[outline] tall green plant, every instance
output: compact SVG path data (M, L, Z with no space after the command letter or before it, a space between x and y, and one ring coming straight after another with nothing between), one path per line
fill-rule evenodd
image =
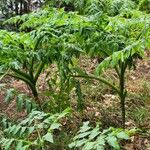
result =
M37 64L38 58L40 62L41 56L39 54L39 50L37 53L37 43L36 45L30 33L25 34L23 33L18 33L3 31L1 29L0 33L1 41L1 46L0 57L2 58L0 62L1 66L1 75L6 73L5 72L7 71L7 75L23 81L29 86L31 90L33 95L38 102L38 94L37 90L36 85L38 78L44 67L45 64L46 63L41 61L42 62L38 63Z
M114 22L109 22L112 24L107 26L110 31L116 34L119 34L116 32L120 32L120 35L123 36L124 40L124 46L123 44L124 49L120 51L116 52L115 51L117 46L119 51L119 46L116 42L112 43L116 46L114 49L114 51L110 56L105 58L100 64L97 68L97 73L101 75L101 72L109 67L114 68L118 76L119 82L118 88L118 92L120 99L121 108L122 112L122 123L124 128L125 126L125 100L127 92L126 87L125 78L125 74L127 69L130 69L136 65L134 61L135 59L142 58L144 54L144 50L149 47L149 41L148 39L150 35L149 25L148 20L148 16L145 16L145 17L141 15L140 18L132 16L134 17L130 19L118 18L117 16L113 21L119 20L117 24ZM144 20L145 21L141 21L142 16ZM110 26L111 28L110 30L109 28ZM136 20L139 19L138 21Z
M127 12L122 12L117 16L111 17L107 17L102 14L100 19L98 16L92 17L91 21L93 24L90 29L83 29L82 35L84 35L83 42L85 42L84 47L85 45L85 51L92 56L96 56L102 60L98 66L96 70L96 76L80 74L74 77L81 77L94 79L104 83L112 88L119 95L120 99L120 103L122 114L122 125L125 129L125 99L127 95L126 83L126 79L125 75L127 70L135 67L136 65L134 60L140 58L144 57L144 50L150 47L149 42L150 32L149 15L143 13L136 10L131 10ZM118 78L118 84L111 81L105 77L102 76L103 71L109 68L114 68Z
M77 41L77 35L79 31L80 33L80 28L87 25L86 18L78 15L75 13L67 13L62 9L58 9L60 10L49 8L51 9L46 9L35 12L21 16L14 17L6 21L5 23L10 24L15 24L20 22L20 32L18 33L14 32L10 32L3 30L0 31L1 42L0 49L1 49L0 54L1 59L0 61L1 75L7 75L23 81L29 86L35 99L41 106L40 101L38 96L38 92L37 83L39 77L43 70L44 70L52 64L56 64L58 68L59 73L61 82L61 89L63 89L63 84L67 82L67 76L70 72L68 66L73 64L72 61L72 57L78 57L82 51L80 45ZM32 30L29 34L28 30Z

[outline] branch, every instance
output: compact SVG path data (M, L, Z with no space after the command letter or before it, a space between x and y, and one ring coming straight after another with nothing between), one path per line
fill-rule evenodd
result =
M35 74L34 81L36 82L39 76L42 71L45 64L44 62L41 62L38 68L36 73Z
M24 77L28 79L29 80L31 80L30 74L29 76L28 74L16 69L12 68L11 69L14 73Z
M113 89L119 94L120 94L120 92L118 88L116 86L105 79L104 78L100 78L92 76L86 75L72 75L71 77L81 78L85 78L92 79L99 81L107 85Z

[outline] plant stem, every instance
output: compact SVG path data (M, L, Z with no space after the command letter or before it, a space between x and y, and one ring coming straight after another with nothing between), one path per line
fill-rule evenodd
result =
M121 63L120 67L119 65L120 71L119 70L117 67L115 69L118 75L119 79L119 88L117 87L116 86L105 79L104 78L100 78L92 76L86 75L72 75L72 77L86 78L91 79L97 80L107 85L112 88L112 89L116 91L120 98L120 104L122 116L122 127L125 128L125 100L127 92L125 89L125 71L127 67L127 64L122 62Z
M29 73L29 74L32 79L33 80L34 80L34 76L33 75L34 71L33 70L34 61L33 57L30 64Z
M35 125L38 137L39 137L39 145L41 149L42 150L44 150L43 143L43 141L39 130L37 126L38 123L35 121Z
M35 74L34 81L36 82L38 78L44 67L45 63L43 62L41 62L38 67L37 72Z
M107 85L113 89L114 90L120 95L120 91L119 90L116 86L105 79L104 78L100 78L92 76L86 75L73 75L70 77L84 78L92 79L97 80Z
M13 72L18 74L24 77L29 80L30 80L30 75L29 75L26 73L25 73L22 71L12 68L11 69Z
M18 73L14 72L16 74L11 74L7 73L7 75L15 78L23 81L29 86L31 90L35 100L38 104L40 108L41 104L40 101L38 97L38 93L36 87L36 83L34 79L33 81L31 77L30 79L25 76L24 77L22 73L20 74L17 72Z
M125 112L126 114L125 109L125 103L126 93L127 93L125 89L125 73L126 67L125 63L122 62L120 66L121 72L120 70L119 83L120 95L119 93L120 99L120 103L122 115L122 127L125 128Z

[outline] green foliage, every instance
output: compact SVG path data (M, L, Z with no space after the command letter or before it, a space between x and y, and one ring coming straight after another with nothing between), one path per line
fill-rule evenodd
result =
M104 83L113 88L118 94L120 98L121 107L122 113L122 123L125 128L125 99L127 94L127 90L125 88L125 74L127 69L135 68L136 65L134 60L143 57L145 49L150 47L149 43L150 32L149 15L138 11L133 8L132 9L128 6L125 7L130 9L127 11L120 10L120 12L112 17L108 16L108 18L103 14L100 20L97 15L92 21L93 25L84 36L84 42L87 44L84 44L86 52L92 56L96 56L103 60L97 67L96 71L97 75L102 76L103 71L109 68L114 68L118 78L120 84L112 83L111 81L107 81L100 77L99 79L95 77L88 77L97 80ZM87 76L83 77L88 78ZM118 1L113 1L116 2ZM122 2L124 1L119 1Z
M2 118L1 124L3 125L3 133L4 133L0 139L0 147L3 149L7 150L11 148L13 150L13 149L17 150L22 149L26 150L33 149L46 149L48 145L49 146L54 143L54 139L53 135L55 130L59 130L62 125L59 122L59 120L65 117L70 111L70 109L66 109L61 113L54 114L46 113L39 111L34 110L28 115L29 116L20 122L21 123L15 124L11 123L6 119Z
M45 9L38 12L15 17L8 20L6 23L12 23L14 24L18 22L22 22L19 29L25 31L32 27L32 31L30 33L26 32L10 32L3 30L0 32L1 42L1 47L0 56L2 59L0 61L2 76L6 71L10 71L6 74L23 81L29 86L38 104L41 105L38 99L38 89L36 86L37 81L42 71L46 69L46 67L52 64L56 64L58 68L61 80L61 83L65 83L67 80L67 74L69 74L69 65L73 65L72 61L72 57L78 57L81 52L82 54L82 50L77 40L77 33L80 32L80 25L87 26L86 20L87 19L74 13L67 13L62 9L58 10L54 9Z
M49 4L50 4L50 6L59 8L63 7L66 9L64 10L71 11L78 11L80 15L81 14L89 14L98 13L98 11L103 9L104 7L105 1L103 0L79 0L81 1L77 0L63 0L59 1L51 0L46 2Z
M147 11L145 12L150 13L150 1L148 0L141 0L139 3L139 10L143 11Z
M64 7L66 11L78 11L79 14L86 15L91 15L95 14L97 15L104 12L111 16L115 16L119 14L124 11L128 11L134 9L136 9L138 7L138 3L136 3L132 0L79 0L63 0L59 1L51 0L46 2L52 7L55 7L60 8Z
M149 112L147 108L145 107L142 107L134 109L132 113L131 112L131 116L136 123L140 128L145 125L148 121L149 117Z
M109 1L108 14L111 16L115 16L120 14L121 13L130 11L134 9L136 9L136 4L131 0L111 0Z
M74 77L83 77L100 81L109 86L119 94L122 113L122 124L125 128L125 99L127 95L126 84L125 80L126 70L136 67L135 59L142 58L145 49L150 47L150 33L149 14L143 12L138 9L138 2L130 0L82 0L82 1L63 0L61 1L49 1L51 6L52 7L45 6L45 8L28 14L11 18L4 23L18 26L18 32L10 32L3 30L0 31L0 59L0 68L2 77L7 75L23 81L29 86L36 101L41 108L41 102L39 99L39 94L37 84L38 79L41 73L47 69L51 70L51 65L55 64L57 68L57 75L59 79L54 80L50 78L49 83L50 87L56 86L57 92L53 90L48 93L52 97L52 101L47 105L49 105L58 111L62 111L65 107L70 106L70 99L69 95L75 86L78 99L77 105L78 109L83 109L84 104L80 84ZM99 58L103 61L98 65L96 70L97 74L92 76L80 74L82 72L75 71L73 65L73 57L79 58L81 53L85 53ZM118 83L113 83L113 81L107 80L107 77L102 77L102 72L109 68L109 67L114 69L117 75ZM22 96L18 97L18 106L21 106ZM9 102L11 96L11 92L6 98ZM69 8L73 9L73 11L64 11Z
M33 101L35 100L33 100L24 94L20 94L19 92L12 88L11 88L7 90L6 93L5 101L8 105L9 104L13 101L11 100L15 100L16 102L16 107L18 111L23 111L21 110L25 109L27 113L30 113L32 109L38 108L37 107L37 106L35 102Z
M29 113L28 117L23 120L19 123L11 123L7 120L3 118L0 125L3 125L0 135L0 149L9 149L49 149L55 141L54 136L58 134L59 130L62 125L59 120L69 114L68 110L61 111L71 105L70 93L75 90L77 97L77 109L81 111L84 109L84 99L82 94L81 83L75 78L80 77L96 80L109 86L117 93L120 98L120 103L122 114L122 127L125 128L125 99L127 95L126 84L126 69L136 68L135 60L144 57L144 50L150 48L150 31L149 0L144 0L140 1L136 0L66 0L56 1L47 1L48 5L44 8L21 16L15 16L4 22L4 26L8 24L18 28L14 31L0 30L0 82L4 77L9 76L25 82L32 92L34 100L25 95L20 93L12 88L7 90L5 101L9 103L15 98L18 112L25 108L27 113ZM106 148L120 149L120 141L129 139L130 135L134 134L135 130L126 130L115 128L111 128L101 131L99 124L94 128L89 127L89 122L85 122L69 146L71 148L81 148L85 150L95 149L102 150ZM96 68L96 74L90 75L74 65L74 59L78 58L82 53L99 58L101 61ZM48 101L41 102L39 98L39 88L37 85L38 79L44 70L47 74L49 89L41 94L48 97ZM144 107L134 110L134 120L140 124L147 119L148 113ZM109 79L102 73L109 68L115 69L118 82L110 81L111 75ZM63 112L61 113L52 115L52 114L32 109L36 107L33 101L45 110L53 112ZM8 9L4 6L7 2L0 3L0 7L5 9L4 14ZM53 65L56 67L56 72L52 73ZM10 11L13 15L14 10ZM0 87L4 87L1 83ZM16 15L18 13L16 8Z
M78 132L76 136L73 138L73 142L68 146L71 148L82 148L84 150L104 150L108 145L112 147L113 149L117 150L121 149L120 148L119 142L122 140L129 140L131 135L135 133L136 131L135 129L127 130L125 130L117 128L113 128L111 127L102 131L100 131L100 128L98 124L95 128L91 128L89 125L89 122L85 122Z
M44 95L48 96L50 100L46 101L43 105L43 107L47 108L48 105L48 109L53 112L61 112L64 108L65 110L66 106L71 106L71 93L74 89L75 87L75 93L77 97L77 110L79 111L83 111L84 107L84 100L82 95L81 86L80 88L80 83L79 81L74 79L75 78L69 78L69 77L65 80L63 84L59 80L59 78L54 78L54 75L53 78L52 78L50 83L48 80L49 90L44 93Z
M7 75L23 81L30 87L34 96L37 97L37 93L36 84L38 78L44 66L44 63L41 62L39 56L40 58L39 51L35 53L35 45L32 34L28 33L24 34L25 33L17 33L13 32L1 31L0 33L1 41L2 45L1 46L0 57L3 58L0 62L1 73L2 75L6 73L4 72L7 72ZM40 64L37 63L37 61L40 61Z

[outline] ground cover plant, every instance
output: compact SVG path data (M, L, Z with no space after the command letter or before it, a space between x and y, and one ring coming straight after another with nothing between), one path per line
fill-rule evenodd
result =
M0 94L1 101L7 102L7 109L10 104L17 103L13 107L24 114L24 117L16 120L12 118L7 120L7 114L2 114L0 128L1 133L0 140L0 148L3 149L35 149L81 149L85 150L92 149L126 149L124 144L132 143L130 137L136 139L142 133L148 140L149 128L143 128L143 122L149 121L149 87L139 87L139 89L143 88L142 94L135 91L134 95L129 89L130 85L128 81L132 79L132 71L149 58L150 38L150 27L149 0L97 0L77 1L67 0L55 1L51 0L42 2L22 1L11 1L7 4L12 6L10 9L4 1L0 6L1 12L7 19L2 21L3 27L0 31L0 90L2 94ZM109 117L115 113L116 108L117 114L120 119L118 124L110 126L107 120L106 126L102 125L105 119L112 121ZM15 89L15 85L19 82L27 91ZM114 102L112 106L108 101L109 95ZM14 81L14 87L10 87L9 81ZM43 75L44 77L44 88L41 89ZM88 117L92 110L95 116ZM128 129L128 122L134 124ZM88 120L92 121L92 127L89 126ZM69 106L72 111L65 111ZM149 83L148 76L144 81ZM104 101L98 100L100 95ZM107 110L103 104L107 102ZM85 122L83 126L79 129L83 122ZM7 15L6 9L10 10ZM101 125L96 126L98 121ZM113 120L118 120L114 116ZM89 86L90 90L86 92ZM104 118L101 114L105 114ZM134 129L136 127L141 129Z
M118 142L123 139L128 140L130 136L136 132L136 130L130 130L126 131L122 129L108 128L110 129L103 130L102 132L98 131L100 130L100 128L98 124L94 129L91 130L91 127L89 126L89 122L84 122L83 126L82 126L78 132L78 134L74 137L73 142L68 146L71 147L83 147L83 149L88 150L92 150L97 149L101 150L105 149L108 145L114 148L115 149L120 149L119 143Z
M29 116L18 124L17 125L13 124L10 123L10 122L3 118L1 121L2 125L3 123L4 133L1 138L1 142L2 148L7 149L11 149L9 148L14 147L14 149L29 149L37 147L35 148L38 149L46 149L46 142L53 143L54 143L53 134L54 130L59 129L61 125L58 121L62 118L69 113L69 110L65 110L65 111L59 114L54 114L54 115L46 113L39 111L32 111Z

